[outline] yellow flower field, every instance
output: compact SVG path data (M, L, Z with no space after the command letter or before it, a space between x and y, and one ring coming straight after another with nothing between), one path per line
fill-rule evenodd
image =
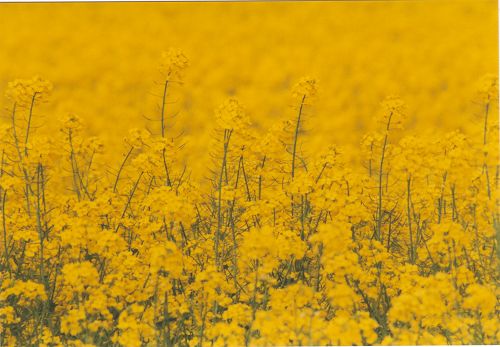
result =
M180 3L124 3L0 4L0 340L0 346L212 346L500 344L500 182L498 112L498 10L496 1L445 0L439 1Z

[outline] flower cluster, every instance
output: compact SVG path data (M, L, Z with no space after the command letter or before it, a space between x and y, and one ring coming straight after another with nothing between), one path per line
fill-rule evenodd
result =
M161 57L161 61L160 68L163 73L169 79L181 78L189 63L188 59L183 52L179 49L171 48L167 51L162 53Z
M52 90L52 85L49 81L45 80L38 76L28 80L18 79L9 83L6 94L8 98L12 100L18 107L28 107L36 102L37 103L46 101Z

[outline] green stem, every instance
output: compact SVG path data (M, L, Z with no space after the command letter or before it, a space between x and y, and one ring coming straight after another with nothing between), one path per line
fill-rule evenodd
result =
M31 125L33 110L37 93L38 92L35 92L32 97L29 114L26 132L25 141L25 154L27 157L28 153L27 146L28 142Z
M382 202L383 198L383 168L388 140L390 125L393 113L391 112L389 116L386 128L386 132L385 134L380 163L379 169L378 182L378 210L377 227L376 231L375 238L380 241L381 239L382 218L383 210Z
M116 193L117 189L117 187L120 177L121 174L125 164L132 152L134 148L132 145L130 149L127 153L121 165L117 174L113 188L113 192Z
M164 87L162 100L161 119L161 135L163 139L165 136L165 107L166 101L167 91L169 80L167 79L164 84Z
M292 161L291 173L292 179L293 180L295 173L296 149L297 150L298 137L300 129L300 123L302 115L304 103L307 95L303 95L300 106L295 129L293 146Z

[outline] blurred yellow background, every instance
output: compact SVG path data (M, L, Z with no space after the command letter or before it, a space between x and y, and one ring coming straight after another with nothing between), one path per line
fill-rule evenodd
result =
M182 49L191 61L183 84L171 88L167 108L169 136L185 135L186 155L194 155L202 151L212 133L214 108L228 96L236 96L246 107L255 128L264 128L295 113L288 107L290 87L303 75L318 79L319 95L307 117L306 129L315 136L309 136L309 148L334 143L353 147L354 154L363 134L373 128L372 120L384 96L398 93L407 104L409 119L406 129L420 133L459 129L469 133L478 113L474 100L478 80L486 73L496 73L498 67L497 10L495 1L376 1L368 2L186 3L132 3L0 4L0 92L3 96L8 81L40 75L55 84L51 102L37 111L34 124L52 131L58 125L53 120L68 113L75 113L85 120L88 133L102 138L109 149L122 151L123 138L131 127L145 126L154 134L159 134L159 109L162 79L158 69L161 52L173 46ZM4 108L12 106L3 99Z

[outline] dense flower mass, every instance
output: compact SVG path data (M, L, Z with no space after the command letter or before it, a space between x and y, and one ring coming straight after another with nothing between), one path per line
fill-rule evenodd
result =
M0 82L5 95L0 123L0 346L195 346L499 344L500 188L498 97L497 54L495 2L467 2L203 4L35 5L1 5L0 24L1 35L0 50L19 55L20 72L11 64L0 64ZM24 37L36 32L36 22L49 25L34 45L51 59L38 60ZM70 37L67 19L88 29ZM35 69L47 72L47 78L23 76ZM93 26L100 26L114 40L103 40ZM15 34L9 24L24 25ZM84 41L89 50L75 50ZM94 64L72 65L81 59Z

